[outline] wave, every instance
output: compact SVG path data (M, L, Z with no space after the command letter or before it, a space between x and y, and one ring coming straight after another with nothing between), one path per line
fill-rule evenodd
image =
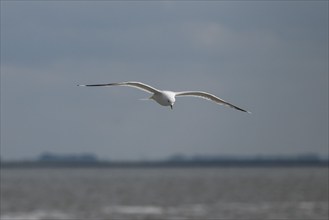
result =
M28 220L36 220L51 219L62 220L73 219L74 217L66 213L65 213L58 211L52 211L36 210L38 211L26 212L8 213L0 216L0 220L23 220L21 219Z
M163 214L164 211L162 207L152 206L108 206L110 207L105 207L103 210L104 213L113 214L113 213L122 214L130 214L149 215L159 215Z

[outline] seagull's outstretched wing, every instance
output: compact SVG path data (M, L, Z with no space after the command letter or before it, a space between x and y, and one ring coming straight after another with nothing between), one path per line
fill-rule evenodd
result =
M219 98L212 94L200 91L184 91L182 92L175 92L176 96L190 96L202 98L213 101L219 104L225 105L233 108L244 112L250 113L252 113L248 111L240 108Z
M134 82L130 81L132 82L124 82L116 83L100 84L82 85L77 85L80 86L127 86L136 88L150 93L156 93L160 92L160 91L150 86L140 82Z

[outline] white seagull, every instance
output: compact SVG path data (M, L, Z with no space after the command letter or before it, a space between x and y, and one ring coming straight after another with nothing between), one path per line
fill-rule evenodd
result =
M244 112L250 113L249 111L245 110L225 101L212 94L206 92L200 91L187 91L177 92L161 90L155 89L155 88L140 82L136 82L131 81L127 82L113 83L101 84L79 85L77 86L86 86L90 87L103 86L126 86L136 88L152 94L152 96L148 99L152 99L158 103L163 106L170 106L172 110L174 104L176 100L175 98L181 96L190 96L197 97L213 101L217 103L217 104L221 104Z

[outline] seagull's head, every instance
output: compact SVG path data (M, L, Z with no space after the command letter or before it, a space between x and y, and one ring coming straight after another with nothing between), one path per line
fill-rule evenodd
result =
M173 106L175 102L175 99L173 100L168 99L167 101L169 106L171 107L172 110L173 108Z
M173 108L173 106L175 102L175 96L170 96L166 97L169 98L167 100L168 104L171 108L172 110Z
M171 108L172 109L175 102L175 93L170 91L162 91L158 93L155 93L152 97L151 95L151 99L155 100L158 103L163 106L170 106Z

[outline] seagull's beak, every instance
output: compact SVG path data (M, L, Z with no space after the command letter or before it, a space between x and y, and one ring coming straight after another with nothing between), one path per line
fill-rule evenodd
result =
M173 104L170 105L171 109L173 109Z

